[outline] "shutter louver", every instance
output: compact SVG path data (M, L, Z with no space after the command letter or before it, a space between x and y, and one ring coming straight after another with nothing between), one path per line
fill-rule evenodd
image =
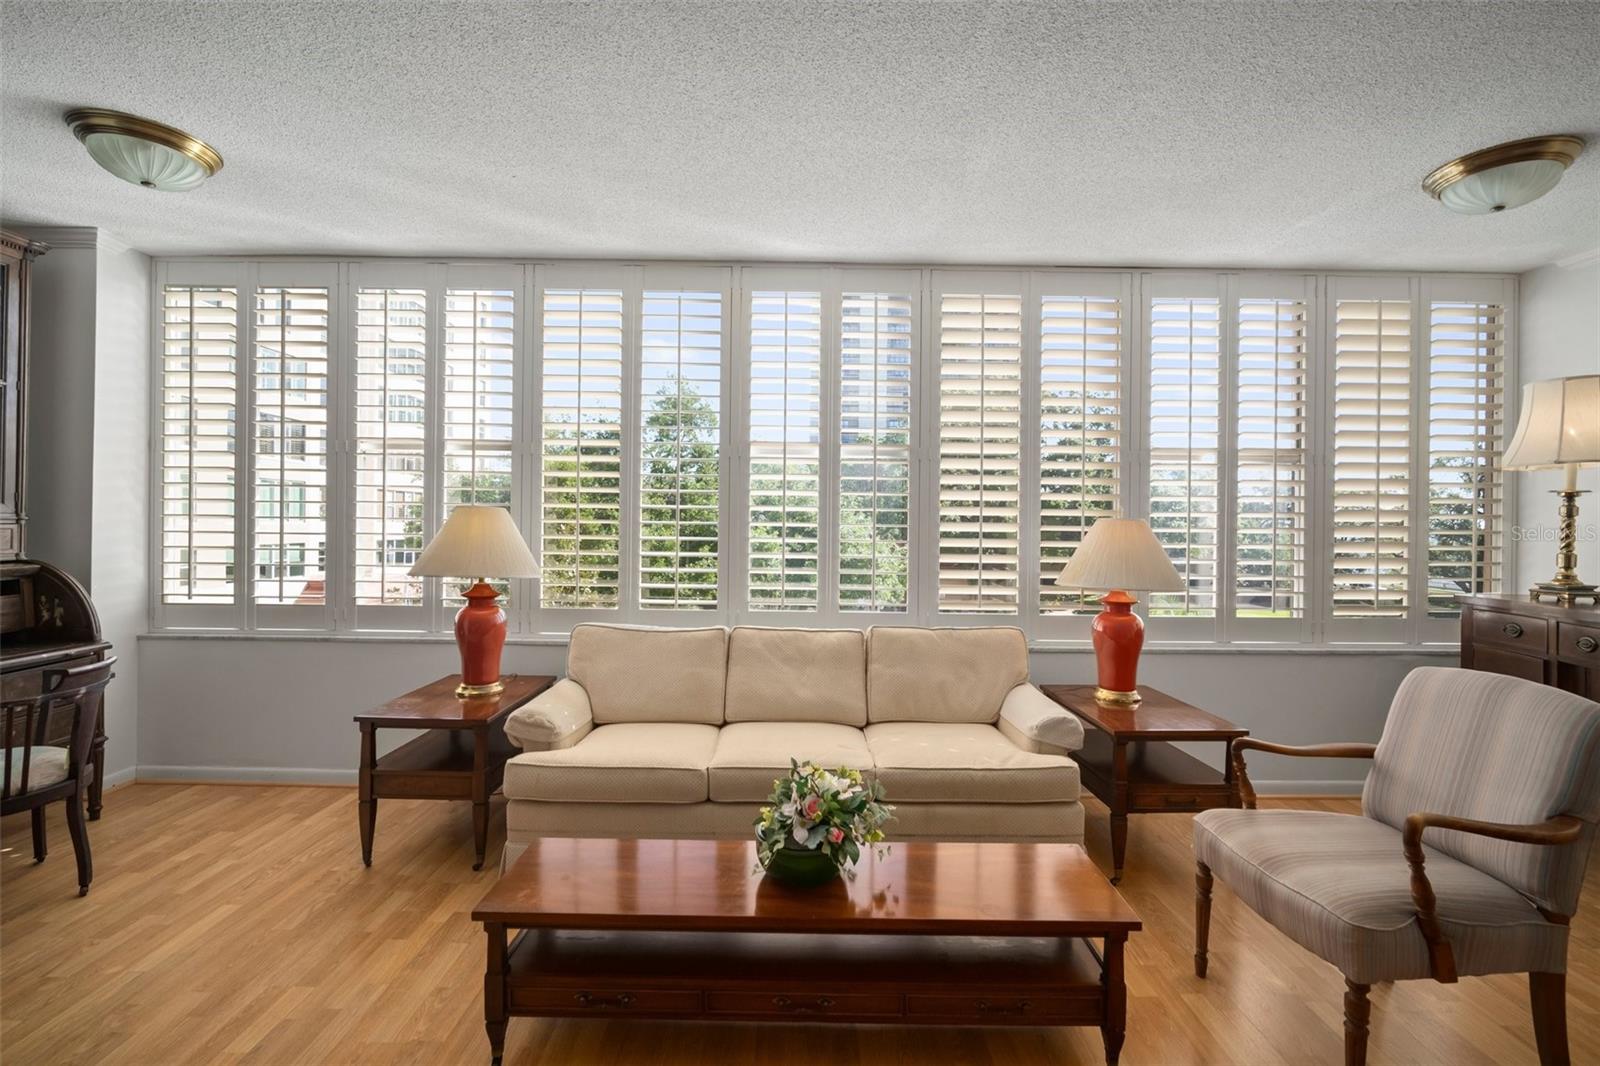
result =
M1334 618L1404 618L1409 607L1412 419L1411 321L1409 300L1337 300L1334 315L1331 537L1331 613Z
M722 296L718 291L645 291L642 307L640 514L640 606L646 609L715 609L719 604L720 487Z
M754 609L815 610L818 605L819 569L819 510L821 454L821 294L816 292L757 291L751 294L749 461L749 606Z
M1152 594L1149 601L1151 615L1209 617L1216 614L1219 579L1218 570L1221 412L1221 306L1217 299L1156 298L1150 304L1150 525L1188 587L1185 592Z
M161 570L161 602L168 604L233 604L235 597L237 346L237 288L166 286L163 291Z
M939 374L938 575L937 607L940 613L1017 613L1019 605L1020 493L1022 446L1022 301L1020 295L947 293L941 297Z
M1122 320L1120 300L1106 297L1044 296L1041 300L1040 499L1040 611L1046 614L1098 613L1097 593L1055 587L1055 579L1096 519L1120 514L1120 465L1123 441Z
M907 608L911 485L912 351L912 302L909 295L846 292L842 297L840 365L839 606L842 611L904 612Z
M423 580L407 573L424 546L425 420L428 364L425 291L418 289L362 288L357 293L355 476L355 593L357 606L417 606L423 603Z
M543 347L541 603L544 608L617 609L620 603L620 522L622 470L623 352L623 296L619 289L551 289L543 294Z
M1307 306L1303 300L1246 299L1239 301L1236 373L1236 476L1233 609L1236 617L1303 618L1306 610L1308 550L1308 425L1309 411Z
M328 403L330 296L327 287L263 287L256 291L254 333L254 454L253 593L256 604L285 605L323 605L326 601L326 570L328 463Z
M445 294L442 458L444 519L460 504L512 506L514 426L513 393L515 298L511 291L492 289L450 289ZM462 604L461 589L483 576L503 595L509 594L509 582L498 575L462 575L441 580L442 602L452 606Z
M1457 593L1481 593L1501 586L1503 499L1503 477L1499 464L1502 445L1505 380L1504 351L1505 316L1503 308L1494 304L1433 302L1430 311L1427 596L1428 615L1437 619L1460 615Z

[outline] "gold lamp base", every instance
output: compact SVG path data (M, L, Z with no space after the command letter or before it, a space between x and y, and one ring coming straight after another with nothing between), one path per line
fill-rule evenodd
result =
M498 680L492 683L484 685L475 685L459 684L454 693L458 699L466 699L497 695L504 691L505 686L503 681Z
M1094 695L1097 702L1106 704L1123 705L1133 705L1141 702L1142 696L1137 690L1125 691L1112 690L1096 686Z
M1548 595L1560 606L1572 607L1581 598L1600 604L1600 587L1582 581L1577 574L1577 546L1576 522L1579 512L1577 498L1588 490L1567 489L1553 491L1561 498L1558 514L1560 523L1558 536L1557 571L1551 580L1535 584L1529 590L1529 599L1537 603Z

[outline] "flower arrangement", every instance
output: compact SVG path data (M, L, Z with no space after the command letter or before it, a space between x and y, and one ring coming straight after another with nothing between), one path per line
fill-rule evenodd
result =
M774 861L800 857L797 852L826 857L826 877L836 876L840 868L859 860L861 847L880 844L886 838L882 827L892 816L893 807L883 803L884 791L880 783L864 781L859 770L841 768L831 771L792 760L789 774L774 781L774 790L755 823L758 859L762 867L775 874Z

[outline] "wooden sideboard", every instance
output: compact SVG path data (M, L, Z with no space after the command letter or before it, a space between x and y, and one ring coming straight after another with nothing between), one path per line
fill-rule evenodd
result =
M1461 597L1461 666L1538 681L1600 702L1600 607L1567 607L1533 601L1521 596L1485 594Z

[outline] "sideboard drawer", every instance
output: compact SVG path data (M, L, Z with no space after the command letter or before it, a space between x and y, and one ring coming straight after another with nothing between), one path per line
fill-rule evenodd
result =
M1490 646L1482 646L1475 648L1471 667L1476 670L1506 675L1540 683L1545 683L1545 660L1534 655L1520 654Z
M966 995L910 994L906 995L906 1014L911 1017L932 1015L994 1023L1036 1023L1043 1021L1061 1024L1098 1023L1100 1007L1099 995L1071 996L996 993Z
M713 990L706 993L706 1009L708 1014L740 1015L793 1015L799 1017L826 1015L872 1015L895 1017L902 1015L902 997L897 993L840 993L808 991L786 992L720 991Z
M546 987L519 987L512 985L509 997L512 1009L534 1012L586 1013L605 1014L698 1012L701 1005L700 991L693 990L659 989L566 989Z
M1595 667L1600 668L1600 628L1560 622L1557 628L1558 655L1563 658L1573 659L1582 662L1592 663Z
M1535 617L1481 610L1473 612L1473 641L1481 643L1489 643L1522 649L1531 654L1543 654L1546 647L1547 630L1548 624L1546 620Z

